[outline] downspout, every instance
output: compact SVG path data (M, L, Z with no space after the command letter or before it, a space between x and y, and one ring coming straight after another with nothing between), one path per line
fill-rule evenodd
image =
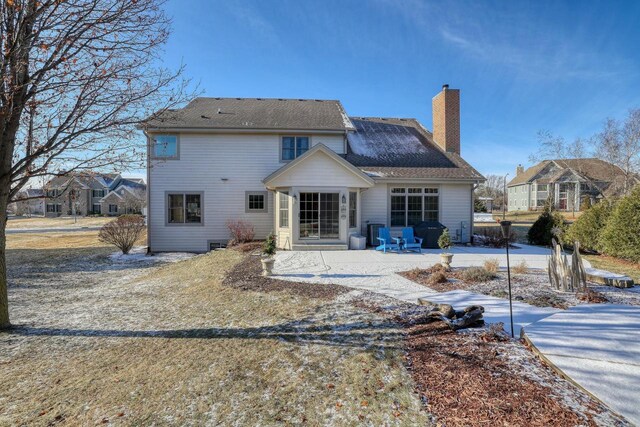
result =
M471 212L470 229L469 234L470 232L470 243L473 244L474 228L474 197L475 191L479 186L479 181L477 181L472 185L471 198Z
M146 157L147 171L146 175L147 179L146 186L146 201L147 209L146 213L147 237L147 254L151 254L151 247L150 243L151 239L150 228L150 220L151 206L150 202L151 196L150 197L151 192L150 171L150 141L149 136L146 130L142 130L145 136L147 141L147 153Z

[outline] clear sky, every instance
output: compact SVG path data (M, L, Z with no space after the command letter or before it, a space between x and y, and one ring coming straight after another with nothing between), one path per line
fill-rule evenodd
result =
M528 156L537 149L536 133L543 128L568 139L591 136L607 117L623 118L629 108L640 107L640 1L619 2L555 1L509 2L389 0L286 0L225 1L199 0L169 0L166 12L173 17L173 33L164 55L166 65L174 68L182 62L187 65L186 75L200 84L205 96L238 97L273 97L339 99L352 116L415 117L431 130L431 99L445 82L461 90L462 156L483 173L512 173L518 163L528 164Z

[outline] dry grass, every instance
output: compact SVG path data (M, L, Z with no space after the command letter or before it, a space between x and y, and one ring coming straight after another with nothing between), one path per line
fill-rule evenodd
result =
M98 231L78 231L76 232L61 232L29 233L7 234L7 249L32 249L36 250L49 249L70 249L102 247L108 247L113 249L114 252L118 249L105 243L98 241ZM145 231L137 242L137 245L146 245L146 233Z
M494 259L489 259L484 262L484 269L490 272L496 274L499 270L499 262L497 259L493 258Z
M516 211L512 212L506 212L506 220L512 221L516 223L532 223L538 218L542 211ZM564 216L566 220L571 222L578 218L583 212L559 212ZM503 217L502 212L497 212L493 212L493 216L497 221L502 220Z
M532 223L528 224L514 224L511 229L514 236L514 241L521 243L527 243L527 233ZM487 223L474 223L474 233L482 235L484 229L493 229L493 232L497 234L502 232L501 231L499 224Z
M583 257L591 263L594 268L602 269L616 273L626 275L630 277L638 284L640 284L640 264L611 257L602 255L583 255Z
M227 274L246 258L239 251L216 251L174 264L114 267L106 255L114 249L88 246L92 238L69 233L69 240L60 239L61 249L48 242L46 249L34 249L35 242L19 234L10 251L10 294L12 319L17 328L0 336L0 425L91 425L106 423L133 425L273 425L277 424L342 425L428 425L428 416L414 390L414 384L404 365L401 325L374 313L357 308L345 293L332 300L312 298L284 291L264 292L244 291L222 284ZM39 254L24 258L24 252Z
M526 261L527 260L522 259L519 263L512 267L512 271L516 274L527 274L529 271L529 267Z
M7 222L7 229L44 228L65 228L80 227L101 226L114 219L111 217L103 217L99 216L91 217L76 217L78 218L64 216L66 217L47 218L43 217L34 217L28 218L24 217L12 218Z

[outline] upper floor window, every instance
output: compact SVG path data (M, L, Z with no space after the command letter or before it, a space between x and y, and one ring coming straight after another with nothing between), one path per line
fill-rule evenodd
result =
M46 197L50 198L54 198L58 197L60 193L59 190L55 189L53 190L47 190L46 193Z
M153 145L152 144L153 152L153 157L157 158L170 159L178 159L178 139L177 135L156 135L152 137Z
M308 151L310 142L308 136L283 136L281 142L281 159L284 161L289 161L294 159L298 157Z
M537 184L537 191L542 192L544 192L548 191L548 185L546 184Z
M96 198L99 197L104 197L104 190L102 189L97 189L92 190L92 197Z

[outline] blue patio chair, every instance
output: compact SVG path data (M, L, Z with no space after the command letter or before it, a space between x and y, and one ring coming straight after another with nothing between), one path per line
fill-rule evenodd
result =
M379 236L376 238L380 241L380 245L375 250L381 250L386 254L386 250L395 251L399 253L400 251L400 244L401 238L392 238L390 232L390 228L386 227L381 227L379 230ZM393 240L396 243L392 243Z
M423 238L415 237L414 234L414 229L411 227L406 227L402 229L403 248L408 251L416 251L421 254L421 249Z

